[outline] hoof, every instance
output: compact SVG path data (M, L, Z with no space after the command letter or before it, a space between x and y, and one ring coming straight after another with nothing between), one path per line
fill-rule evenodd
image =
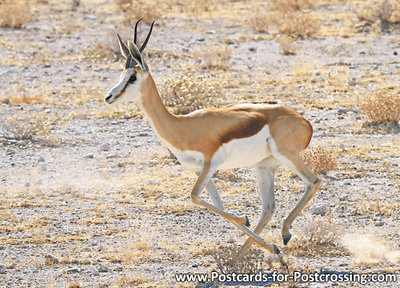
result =
M250 224L249 219L246 215L245 218L245 225L246 227L250 227Z
M274 253L278 255L280 254L280 250L278 249L276 245L273 245Z
M287 244L291 238L293 236L290 234L286 235L288 236L283 237L283 241L284 245L288 245Z

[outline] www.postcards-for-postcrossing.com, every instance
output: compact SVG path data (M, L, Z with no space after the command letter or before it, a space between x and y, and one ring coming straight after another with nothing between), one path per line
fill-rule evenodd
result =
M290 273L283 273L276 271L265 273L262 271L255 273L221 273L214 271L209 274L207 273L176 273L175 278L177 282L194 282L207 283L212 282L244 284L261 284L291 282L316 282L325 283L329 282L334 283L358 283L364 285L370 283L396 283L399 276L394 273L364 273L342 272L317 272L307 273L299 271L294 271Z

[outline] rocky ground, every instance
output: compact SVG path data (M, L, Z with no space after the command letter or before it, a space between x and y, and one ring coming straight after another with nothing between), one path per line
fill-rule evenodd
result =
M176 283L175 273L208 273L230 267L224 259L247 239L237 228L209 211L194 206L188 197L196 179L190 172L184 170L166 148L162 147L143 115L132 103L111 107L103 103L103 96L117 81L124 64L118 57L114 32L119 30L124 37L130 37L133 19L120 11L116 0L56 1L29 1L34 20L23 25L22 29L0 28L0 239L0 287L194 287L196 283ZM219 93L203 103L208 106L267 100L279 100L295 108L313 123L314 134L311 146L322 152L309 158L309 166L321 168L325 182L311 203L292 225L293 238L287 247L283 247L280 231L284 219L300 199L304 188L300 180L284 167L278 170L276 186L277 209L263 237L283 250L288 269L274 263L270 266L268 252L258 249L255 258L247 258L233 265L282 272L326 270L359 273L397 273L397 282L367 283L372 287L398 287L400 282L400 169L400 145L399 126L394 124L370 125L362 107L365 97L381 91L398 91L400 58L399 30L394 26L388 31L362 29L359 22L350 11L354 1L327 4L322 0L310 10L323 17L322 29L312 37L298 38L289 43L292 53L285 53L285 47L275 31L257 33L249 20L260 1L208 1L212 10L195 1L187 7L159 5L161 11L147 49L147 62L164 98L174 91L163 87L164 80L173 81L179 77L201 77ZM258 220L261 206L252 169L244 168L229 172L220 172L214 177L227 210L248 215L253 226ZM358 283L285 283L279 285L295 287L365 287ZM198 287L215 287L224 285L215 283ZM144 34L148 27L145 23L141 29ZM143 9L156 8L147 3Z

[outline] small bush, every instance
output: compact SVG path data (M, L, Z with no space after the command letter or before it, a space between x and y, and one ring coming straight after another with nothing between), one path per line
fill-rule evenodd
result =
M279 33L287 35L295 39L302 38L308 38L316 35L320 28L320 21L314 14L310 13L305 13L297 11L291 12L286 12L278 11L271 16L271 23L277 27Z
M374 1L369 1L361 2L362 4L357 7L354 11L360 21L367 22L361 27L366 28L363 26L370 26L375 23L379 24L382 31L388 30L390 27L392 25L400 23L400 1L396 0L388 1L390 0L378 1L372 0Z
M272 1L268 7L260 7L254 11L252 16L249 18L248 23L255 31L260 33L269 31L272 27L276 27L277 33L289 36L295 39L312 37L316 35L320 28L320 19L315 16L312 12L306 12L302 10L310 8L312 7L311 2L306 0L291 1L289 0L275 0L277 1Z
M360 104L361 112L367 115L368 119L367 124L381 124L386 123L399 125L400 119L400 96L399 91L381 90L371 95L364 97L359 100Z
M260 33L265 33L269 31L270 20L269 15L265 14L266 13L253 12L248 21L248 24L252 27L255 32Z
M294 40L292 37L285 35L280 36L277 41L279 43L282 50L282 54L285 55L295 55L296 53L296 49L294 45L293 44Z
M202 60L203 65L202 66L203 69L212 70L227 70L229 66L229 62L232 56L232 50L226 45L219 45L212 48L208 47L201 51L202 52L195 53L194 52L195 56Z
M0 27L17 28L22 28L23 25L33 20L33 14L30 10L29 3L22 1L16 1L8 0L1 4L0 5Z
M19 140L37 141L44 145L56 145L60 144L60 139L55 131L57 127L64 123L68 121L72 115L62 118L55 114L50 115L42 112L34 113L29 116L15 115L9 118L3 122L4 134L3 138L10 140L14 140L21 141Z
M262 269L265 264L264 254L264 250L258 249L251 249L244 254L239 257L238 256L241 247L237 245L227 247L221 246L210 251L210 253L216 262L217 266L221 273L254 273Z
M319 147L313 147L312 149L308 149L302 152L302 157L307 166L316 174L321 174L326 175L329 171L333 170L337 167L336 152L317 146Z
M135 0L114 0L116 5L118 6L121 11L123 11L125 20L128 24L141 18L143 18L143 22L148 24L152 22L153 20L158 19L164 14L162 12L164 7L160 1L155 1L147 0L143 1Z
M340 231L341 231L339 223L333 218L332 213L327 216L323 217L319 215L307 220L305 225L303 225L299 231L295 231L293 240L288 244L289 252L295 255L313 256L318 255L331 255L340 252L339 248L340 244Z
M221 99L222 89L221 84L203 76L194 76L191 74L179 76L177 79L169 78L164 80L164 84L160 87L161 93L164 97L167 106L171 107L174 113L181 114L186 114L198 109L202 109L208 107L214 107L218 105L218 99Z
M272 0L270 6L271 6L271 10L275 10L275 11L279 10L284 11L300 11L313 8L313 3L309 0Z
M132 5L133 0L114 0L115 4L119 7L120 10L125 11L129 9Z

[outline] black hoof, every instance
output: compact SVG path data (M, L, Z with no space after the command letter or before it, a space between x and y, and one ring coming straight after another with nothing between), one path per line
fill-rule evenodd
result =
M246 215L245 217L246 221L245 220L245 225L246 227L250 227L250 224L249 219Z
M280 254L280 250L278 249L276 245L272 245L274 246L274 253L279 255Z
M284 245L288 245L287 244L291 238L293 236L290 234L286 235L288 236L283 237L283 241Z

